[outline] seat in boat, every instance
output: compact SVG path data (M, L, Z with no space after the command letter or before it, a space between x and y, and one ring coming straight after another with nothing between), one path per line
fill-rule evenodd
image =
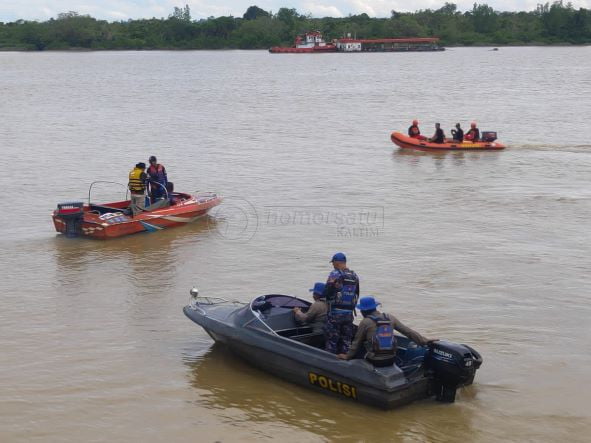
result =
M128 207L123 208L111 207L111 206L91 204L89 208L90 212L95 212L101 215L103 214L110 213L115 213L119 212L124 214L127 215L131 215L131 209Z

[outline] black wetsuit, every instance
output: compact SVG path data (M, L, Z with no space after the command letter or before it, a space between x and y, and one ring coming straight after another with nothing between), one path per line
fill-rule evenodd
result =
M454 140L461 142L462 142L464 137L464 133L462 129L460 128L456 129L452 129L451 132Z
M431 141L434 143L436 143L441 144L445 142L445 137L444 132L441 128L437 128L434 136Z

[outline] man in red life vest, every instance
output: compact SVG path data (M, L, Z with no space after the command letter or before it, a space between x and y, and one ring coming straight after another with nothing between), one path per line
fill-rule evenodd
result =
M148 168L147 173L149 177L151 202L154 203L159 199L164 198L166 194L165 189L168 183L166 170L163 165L159 164L155 156L151 156L149 159L150 165Z
M415 120L412 121L412 125L408 128L408 133L409 137L415 138L421 140L425 140L426 138L427 137L421 135L420 130L418 126L419 121L415 119Z
M476 122L472 122L470 130L465 134L464 139L464 140L471 141L475 142L480 140L480 133L478 128Z

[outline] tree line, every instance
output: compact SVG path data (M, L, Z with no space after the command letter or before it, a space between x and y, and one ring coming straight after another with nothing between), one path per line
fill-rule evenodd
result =
M0 22L0 50L116 49L264 49L278 45L291 46L296 35L311 30L320 30L327 39L339 38L349 33L361 38L440 37L442 45L511 45L560 44L591 44L591 11L583 8L577 9L562 0L538 5L534 11L510 12L496 11L487 4L474 4L472 10L460 12L454 3L446 3L439 9L428 9L407 13L392 11L389 18L371 18L366 13L340 18L314 18L307 14L301 14L291 8L280 8L276 14L251 5L242 17L227 16L193 20L189 6L175 7L169 17L109 22L73 12L63 13L44 22L19 20L7 23Z

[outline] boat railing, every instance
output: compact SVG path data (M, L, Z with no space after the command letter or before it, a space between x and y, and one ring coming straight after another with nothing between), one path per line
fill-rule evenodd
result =
M129 190L127 186L123 184L118 182L110 181L99 180L91 183L89 187L88 196L88 204L90 207L91 203L91 193L93 188L95 184L101 183L106 184L114 184L125 187L126 189L125 200L128 200L128 194Z
M271 328L264 320L260 312L254 309L253 308L253 304L256 299L249 303L249 309L250 311L254 317L254 319L250 320L243 325L246 326L250 323L255 319L256 319L267 328L270 333L274 335L279 336L276 331Z
M113 184L118 185L124 187L126 191L124 200L129 200L129 187L119 182L100 180L98 180L91 183L89 187L88 196L88 205L91 206L91 196L92 190L95 184ZM161 187L164 191L166 197L166 201L170 200L169 192L166 186L160 183L154 181L150 181L150 184L155 184Z
M169 194L168 190L166 186L158 182L150 180L150 182L149 180L150 185L156 184L162 188L163 188L164 191L166 196L166 201L169 201Z
M202 305L211 306L213 305L230 304L244 305L245 303L238 300L229 300L225 298L220 297L204 296L200 296L197 288L192 288L190 291L190 300L189 304L190 308L194 310L199 311L203 314L205 314L205 310L200 307Z
M216 192L204 191L195 191L193 195L194 195L195 199L205 202L219 198Z

